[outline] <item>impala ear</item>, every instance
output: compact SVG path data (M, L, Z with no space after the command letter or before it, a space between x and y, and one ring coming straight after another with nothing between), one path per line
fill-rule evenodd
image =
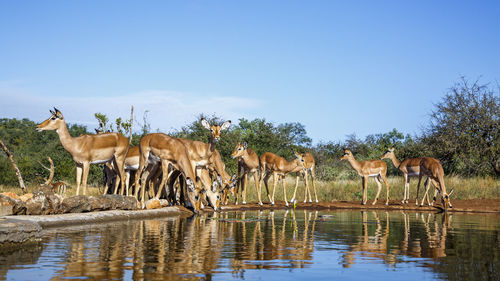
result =
M220 130L223 131L221 130L225 130L229 128L231 124L231 121L229 120L225 122L221 125L221 126Z
M247 149L248 145L249 144L245 141L243 144L244 149Z
M62 114L58 109L54 107L54 115L59 118L62 119L63 119L63 115Z
M209 130L211 130L210 124L208 122L205 118L202 118L200 121L203 127Z
M292 148L292 152L296 158L300 158L300 155L293 149Z
M213 181L212 186L212 192L216 192L217 190L218 185L217 181Z

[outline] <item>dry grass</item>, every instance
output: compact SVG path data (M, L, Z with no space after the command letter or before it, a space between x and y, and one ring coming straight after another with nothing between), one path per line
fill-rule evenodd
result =
M490 177L483 178L479 177L469 178L462 178L454 176L445 177L445 183L448 191L454 188L454 193L451 198L454 199L475 199L500 198L500 180ZM362 195L361 179L323 182L325 181L317 181L316 183L319 201L361 201ZM403 177L388 177L390 188L390 198L393 200L401 200L403 196ZM257 202L257 195L252 180L247 188L247 202ZM287 198L289 202L292 198L295 184L295 177L287 176ZM370 179L368 183L368 199L372 200L376 194L377 186L374 180ZM8 186L0 185L0 193L7 192L13 192L20 195L23 193L18 186ZM301 179L297 189L297 199L300 203L304 200L305 184ZM410 200L414 201L418 179L412 177L410 187ZM87 189L87 195L100 195L103 191L103 187L88 186ZM277 182L275 194L275 200L283 200L283 190L281 182ZM76 187L74 185L69 185L65 196L71 196L76 194ZM261 195L263 202L268 202L266 188L262 185ZM385 187L383 187L380 194L379 200L385 199ZM310 180L309 180L313 202L315 199ZM423 184L422 182L419 198L423 195ZM36 188L36 186L28 186L30 192ZM272 192L272 177L269 182L270 186L270 192Z
M448 192L453 188L454 192L451 199L473 199L500 198L500 180L489 177L485 178L476 177L472 178L463 178L453 176L445 178L445 182ZM361 201L362 197L362 183L361 178L354 180L350 180L330 181L326 182L318 180L316 184L319 201ZM404 188L403 177L388 177L390 189L390 200L401 200L403 197ZM287 179L287 198L289 202L292 198L295 185L295 178L290 176ZM376 196L377 186L375 180L370 179L368 183L368 199L371 200ZM247 189L247 202L256 202L257 198L255 190L255 185L251 182ZM302 203L304 199L305 187L304 182L300 180L297 190L297 200ZM410 200L415 200L418 178L412 178L410 184ZM275 196L275 200L283 200L283 188L280 182L276 185ZM268 202L267 193L263 184L261 194L263 202ZM384 184L378 200L384 199L386 191ZM422 181L419 196L421 198L425 190ZM315 200L310 179L309 179L313 202ZM272 192L272 178L270 181L270 192ZM428 192L433 193L435 189L432 189Z

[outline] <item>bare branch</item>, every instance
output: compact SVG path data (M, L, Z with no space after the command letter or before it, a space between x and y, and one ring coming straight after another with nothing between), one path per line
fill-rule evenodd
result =
M49 170L50 174L49 173L49 178L45 180L44 184L47 185L51 185L54 176L55 168L52 160L49 156L48 159L50 164L50 168L48 168L45 166L39 161L38 162L41 166L47 170Z
M20 171L17 166L14 160L12 155L2 141L0 139L0 145L4 151L7 155L14 169L19 182L20 187L22 190L24 194L28 193L25 185L21 175Z

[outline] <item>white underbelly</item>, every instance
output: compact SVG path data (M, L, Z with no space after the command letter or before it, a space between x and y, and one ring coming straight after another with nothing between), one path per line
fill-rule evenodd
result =
M369 177L376 177L380 175L379 173L375 174L370 174Z
M195 164L196 167L204 167L208 165L208 160L198 160L200 161L196 161Z
M101 164L106 163L113 159L114 158L108 158L110 159L99 160L95 160L90 163L92 164Z
M419 175L419 173L414 172L412 173L408 173L408 176L413 177L418 177Z
M138 170L138 168L139 164L134 164L136 165L130 165L125 167L126 170Z
M149 164L153 164L161 161L161 158L156 156L151 153L150 153L148 158L148 162Z

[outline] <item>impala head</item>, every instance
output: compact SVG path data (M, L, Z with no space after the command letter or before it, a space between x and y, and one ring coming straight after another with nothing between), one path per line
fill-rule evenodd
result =
M199 190L195 188L194 182L189 178L187 178L186 181L186 187L188 199L194 209L194 213L199 213L201 209L201 205L200 194Z
M219 211L220 209L221 197L218 191L219 184L217 180L216 180L214 181L213 181L211 190L207 190L206 192L206 196L210 205L214 208L214 211Z
M231 121L229 120L225 122L220 125L210 125L208 121L204 118L202 118L201 121L202 126L207 129L211 131L211 139L216 142L220 139L220 135L221 131L228 129L230 127Z
M238 142L231 156L233 159L238 157L242 156L244 152L247 148L247 142L242 143Z
M54 111L50 110L49 111L51 114L51 116L40 124L38 124L36 130L39 132L46 130L57 130L63 123L64 125L64 118L62 114L59 110L54 107Z
M381 157L381 159L390 159L393 155L394 157L394 148L389 148Z
M443 195L441 192L439 188L436 189L441 197L442 204L445 210L449 205L450 209L452 206L450 200L450 196L453 194L454 190L453 188L448 195L447 193L446 195L446 191Z
M224 187L223 191L226 192L231 192L232 195L235 196L235 194L237 183L238 182L237 178L235 174L233 174L229 181Z
M354 158L354 157L351 151L347 149L343 151L345 152L344 153L340 158L340 160L346 160Z
M301 165L305 168L306 164L305 158L305 154L300 154L296 152L296 151L292 149L292 151L294 155L300 164Z

